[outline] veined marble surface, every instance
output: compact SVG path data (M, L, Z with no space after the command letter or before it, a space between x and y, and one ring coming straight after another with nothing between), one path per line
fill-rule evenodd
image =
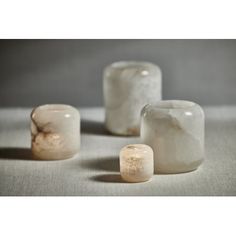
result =
M140 131L140 112L144 105L155 102L160 100L162 96L162 74L160 69L158 66L148 62L126 61L123 61L114 63L107 67L104 71L103 87L104 101L106 112L105 121L107 129L112 133L122 135L139 135Z
M178 173L191 171L197 169L199 165L203 162L204 156L204 129L205 117L202 108L197 104L192 102L180 100L169 100L164 101L160 101L152 105L146 105L142 111L141 134L141 139L143 143L151 146L154 152L154 163L155 173Z
M206 157L204 163L196 171L180 174L160 174L152 176L152 181L140 183L126 183L121 180L119 169L119 152L122 147L131 143L137 143L140 141L139 137L129 137L113 136L106 132L104 126L104 109L100 108L88 108L80 109L81 119L81 149L79 155L73 158L57 161L41 161L32 159L30 153L30 113L32 108L28 109L0 109L0 195L9 196L58 196L56 195L65 196L99 196L131 196L164 196L203 196L229 196L236 195L236 106L230 107L204 107L206 118L206 130L205 143Z
M72 157L78 153L80 148L80 118L79 111L73 107L68 105L56 104L48 104L37 107L32 110L31 117L31 145L33 156L37 159L49 160L66 159Z

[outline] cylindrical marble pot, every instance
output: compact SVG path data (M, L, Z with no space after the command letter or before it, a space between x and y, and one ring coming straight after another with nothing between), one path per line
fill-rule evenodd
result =
M105 68L104 73L103 88L105 108L106 112L105 117L105 123L106 127L111 133L121 135L139 135L140 131L140 114L141 110L145 104L155 102L161 100L162 94L161 86L162 84L162 76L160 68L153 64L148 62L126 61L122 61L120 62L116 62Z
M141 130L141 138L144 143L152 147L154 154L154 169L155 173L178 173L191 171L196 169L202 163L204 156L204 113L201 107L197 104L189 101L173 100L161 101L151 105L146 105L142 110L141 117L142 115Z
M77 109L73 107L68 105L58 104L49 104L40 106L34 109L31 114L31 149L34 157L37 159L49 160L64 159L72 157L78 153L80 148L80 115Z
M122 148L120 152L120 172L123 180L127 182L144 182L149 180L152 178L154 170L153 163L153 152L152 148L147 145L141 144L131 144Z

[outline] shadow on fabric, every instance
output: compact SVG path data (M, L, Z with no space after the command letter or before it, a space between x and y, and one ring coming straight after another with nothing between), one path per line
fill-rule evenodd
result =
M103 122L94 121L88 120L83 120L82 118L81 123L81 133L88 134L105 135L111 135L106 129Z
M118 183L125 183L122 179L120 175L118 174L106 174L104 175L99 175L91 177L91 180L98 182L103 182Z
M115 172L119 172L119 158L115 156L116 157L109 157L97 159L84 160L80 162L80 165L82 168L95 170L108 171Z
M30 148L11 147L3 147L5 148L0 148L0 159L4 159L21 160L33 160L32 155Z

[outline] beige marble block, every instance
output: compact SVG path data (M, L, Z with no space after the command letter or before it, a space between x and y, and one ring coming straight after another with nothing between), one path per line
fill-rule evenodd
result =
M161 101L154 104L145 106L142 111L141 134L141 138L142 142L152 147L154 154L154 167L155 173L178 173L191 171L196 169L202 163L204 156L204 113L202 108L198 104L189 101L175 100L170 100L166 101Z
M152 178L154 170L153 163L153 151L149 146L142 144L131 144L122 148L120 152L120 171L122 179L126 181L127 182L142 182L150 180Z
M116 62L106 67L104 71L103 85L103 89L105 109L105 123L107 130L114 134L121 135L140 135L140 112L144 105L161 100L162 94L162 74L160 69L158 66L148 62L136 61L119 61L121 62Z
M31 147L34 158L38 159L47 160L51 160L66 159L72 157L78 153L80 148L80 115L77 109L73 107L68 105L58 104L48 104L37 107L32 111L31 116Z

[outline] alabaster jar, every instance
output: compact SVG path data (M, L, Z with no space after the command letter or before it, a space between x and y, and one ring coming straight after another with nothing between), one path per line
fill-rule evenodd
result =
M105 123L106 127L111 133L121 135L139 135L140 131L140 113L143 106L148 103L152 103L161 100L162 94L161 86L162 84L162 77L160 67L148 62L126 61L122 61L120 62L116 62L105 68L104 72L103 87L105 110Z
M64 159L72 157L78 153L80 148L80 115L77 109L73 107L68 105L58 104L50 104L37 107L32 111L31 116L31 149L34 157L37 159L49 160Z
M120 172L123 180L127 182L142 182L150 180L152 177L154 172L153 161L153 152L152 148L147 145L141 144L131 144L122 148L120 152Z
M154 169L155 173L178 173L191 171L196 169L202 163L204 156L204 113L202 109L198 104L189 101L175 100L170 100L166 101L161 101L151 105L146 105L143 109L141 115L142 119L141 126L141 138L144 143L152 147L154 154Z

